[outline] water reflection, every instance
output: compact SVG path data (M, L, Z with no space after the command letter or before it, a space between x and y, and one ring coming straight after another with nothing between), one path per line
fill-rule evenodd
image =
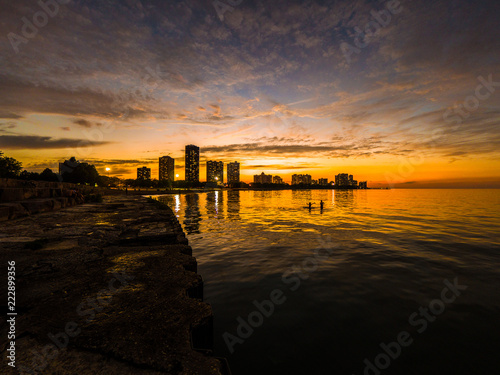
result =
M292 190L292 200L308 202L312 200L312 191L310 190Z
M184 222L183 221L187 234L200 233L200 223L202 220L200 211L199 206L199 194L187 194L185 197L185 204L186 202Z
M333 194L332 203L334 207L341 209L345 209L352 210L354 207L354 191L352 190L333 190Z
M228 219L233 220L241 220L240 215L240 191L236 190L234 191L228 191L227 194L227 207Z
M175 205L174 209L176 214L180 211L181 205L180 195L175 195Z
M224 219L224 204L223 193L219 191L215 191L206 193L206 199L205 206L208 218Z

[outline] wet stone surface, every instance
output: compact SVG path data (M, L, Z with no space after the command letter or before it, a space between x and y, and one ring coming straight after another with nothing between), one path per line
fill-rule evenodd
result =
M211 338L212 311L210 306L202 302L203 284L201 277L196 274L196 261L178 222L170 208L162 209L142 197L106 197L102 204L86 204L0 223L0 264L7 268L7 262L15 260L16 266L16 370L7 366L6 351L7 325L2 325L0 332L1 367L8 374L221 374L221 362L206 354ZM1 295L3 309L6 313L7 291L4 286Z

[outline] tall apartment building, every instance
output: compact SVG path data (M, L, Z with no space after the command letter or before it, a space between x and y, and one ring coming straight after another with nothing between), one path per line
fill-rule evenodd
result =
M283 184L283 179L279 176L273 176L273 183L276 184Z
M174 181L175 171L175 163L174 159L169 156L164 156L159 158L159 181L164 181L168 180L173 182Z
M185 180L188 182L199 182L199 168L200 150L198 146L192 145L185 145Z
M292 175L292 185L303 184L311 185L312 179L311 175L307 174L296 174Z
M272 183L272 175L267 175L263 172L259 175L254 175L254 183L263 183L261 184L268 183Z
M318 182L319 185L322 186L327 186L328 184L328 179L326 178L320 178Z
M224 165L222 161L207 161L207 169L206 171L207 175L206 180L208 182L212 182L223 183L224 181Z
M349 175L344 173L343 173L335 176L335 186L338 187L346 187L350 186L349 179Z
M151 169L144 166L145 167L139 168L137 168L137 179L140 180L151 180Z
M228 163L227 168L227 177L228 183L239 183L240 181L240 163L236 162L232 162L234 163Z

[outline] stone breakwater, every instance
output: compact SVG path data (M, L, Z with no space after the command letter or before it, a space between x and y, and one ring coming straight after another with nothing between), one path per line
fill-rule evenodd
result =
M83 185L83 186L67 183L55 182L29 181L25 181L10 179L0 179L0 222L16 219L45 212L53 211L83 203L84 201L82 194L87 195L99 193L100 189L93 187ZM77 190L79 194L76 194Z
M228 374L229 370L224 361L211 356L213 335L211 306L203 302L203 280L197 273L197 263L183 231L171 209L139 197L105 197L104 203L86 204L0 223L0 266L7 270L8 262L15 261L16 277L15 368L8 366L7 351L8 326L3 324L0 330L1 374L12 374ZM3 283L0 296L4 310L7 303L7 286Z

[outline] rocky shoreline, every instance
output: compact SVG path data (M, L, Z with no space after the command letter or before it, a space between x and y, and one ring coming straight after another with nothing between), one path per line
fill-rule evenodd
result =
M134 196L105 196L103 203L90 203L2 222L0 233L0 263L7 268L7 262L15 261L16 282L15 359L16 368L9 367L6 359L7 343L0 346L2 374L230 374L226 361L212 356L213 328L212 308L203 301L203 280L197 273L197 263L183 231L171 209L142 197ZM1 292L2 304L6 311L7 289L5 285ZM8 326L4 325L0 332L3 343L8 334Z

